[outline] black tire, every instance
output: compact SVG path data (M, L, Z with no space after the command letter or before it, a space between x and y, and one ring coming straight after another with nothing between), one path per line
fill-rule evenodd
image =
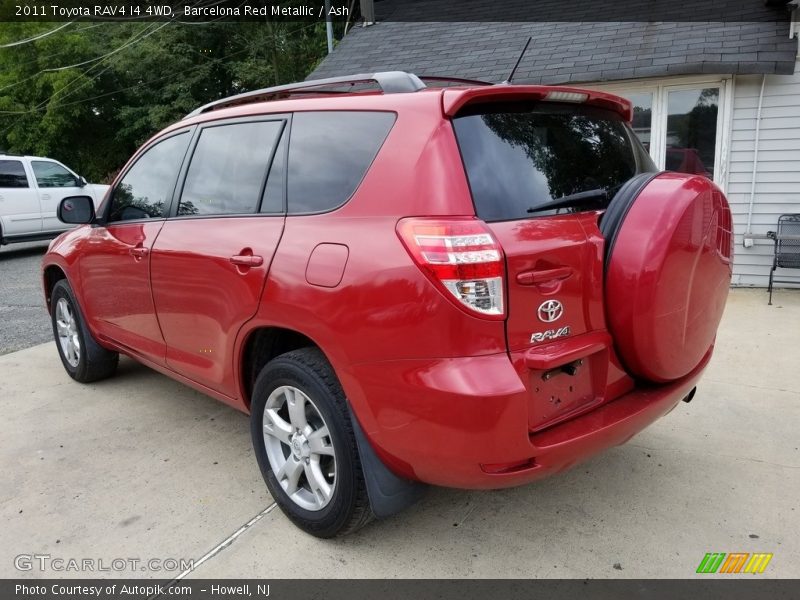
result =
M254 449L261 472L273 499L292 522L305 532L320 538L330 538L354 532L369 523L374 517L370 505L346 398L331 365L317 348L303 348L282 355L274 359L263 368L255 383L251 408L251 432ZM328 428L330 441L335 453L335 484L328 504L319 510L307 510L295 502L280 485L270 463L266 449L263 425L264 410L270 394L281 386L292 386L305 394L323 419Z
M62 279L54 285L51 295L51 320L56 346L63 365L68 374L78 382L87 383L109 377L114 373L117 367L119 354L106 349L99 345L90 333L77 300L66 279ZM80 349L77 364L72 364L68 359L60 342L57 322L58 318L58 308L60 299L65 301L74 316L76 333L79 341Z

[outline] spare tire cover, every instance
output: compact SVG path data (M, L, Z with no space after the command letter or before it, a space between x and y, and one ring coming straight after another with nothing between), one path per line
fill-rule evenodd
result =
M713 345L728 293L732 269L732 225L730 209L722 192L708 179L701 176L667 172L639 178L639 185L628 186L627 194L619 193L611 203L604 219L610 215L611 231L601 225L606 241L605 305L608 325L619 357L632 375L654 382L669 382L685 376L698 366Z

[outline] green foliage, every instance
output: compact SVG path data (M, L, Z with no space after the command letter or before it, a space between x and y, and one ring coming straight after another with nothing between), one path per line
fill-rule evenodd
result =
M177 22L75 23L36 41L0 49L0 150L22 154L32 154L57 158L93 181L104 181L114 174L138 146L162 128L174 122L198 106L225 96L257 88L302 80L326 54L325 23L268 22L185 24ZM57 23L4 23L0 23L0 45L33 37L58 27ZM344 26L343 22L334 24L339 37Z

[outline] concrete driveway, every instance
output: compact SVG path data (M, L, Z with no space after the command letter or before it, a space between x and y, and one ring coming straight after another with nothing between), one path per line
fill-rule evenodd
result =
M558 476L523 488L492 492L433 489L422 502L405 512L342 540L321 541L300 532L274 507L251 455L247 417L126 359L116 378L86 387L71 381L63 371L52 343L0 356L0 521L0 577L18 576L13 559L20 554L48 554L54 558L103 560L107 566L114 558L205 559L188 577L601 577L691 577L706 552L769 552L775 555L762 577L800 577L800 435L800 348L800 292L778 291L774 307L768 307L764 290L735 290L730 298L715 357L691 404L683 405L628 443ZM125 569L100 575L170 577L179 574ZM86 576L92 573L41 571L35 568L24 576Z

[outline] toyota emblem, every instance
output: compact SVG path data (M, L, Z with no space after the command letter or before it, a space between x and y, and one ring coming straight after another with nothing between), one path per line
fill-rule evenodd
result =
M542 303L538 308L537 314L540 321L547 323L553 322L559 319L563 313L563 306L561 302L557 300L549 300Z

